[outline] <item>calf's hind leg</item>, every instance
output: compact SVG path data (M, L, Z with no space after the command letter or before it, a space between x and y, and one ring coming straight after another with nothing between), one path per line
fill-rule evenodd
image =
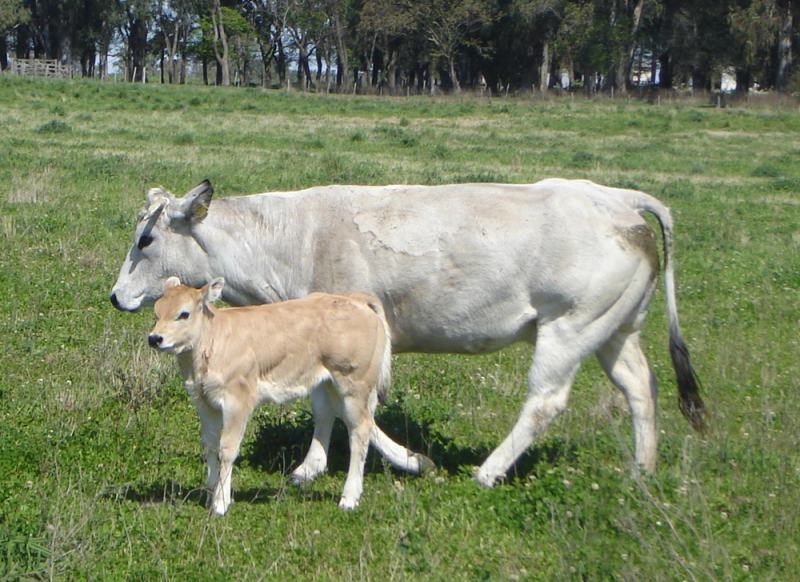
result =
M358 505L363 489L363 481L364 469L369 443L371 430L374 424L373 418L367 402L360 398L347 395L344 399L342 409L342 417L347 426L349 434L350 452L349 468L341 499L339 503L341 509L352 510Z

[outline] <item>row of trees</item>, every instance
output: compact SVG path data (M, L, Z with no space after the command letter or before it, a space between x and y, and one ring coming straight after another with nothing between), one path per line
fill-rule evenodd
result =
M162 82L184 83L194 70L207 84L296 84L305 89L351 91L461 91L463 87L547 90L559 85L626 92L636 85L649 84L667 88L689 85L697 89L715 89L723 70L735 71L738 90L758 86L790 91L793 63L799 42L800 0L0 0L0 67L8 69L8 56L58 59L76 65L84 76L108 77L110 60L116 60L128 81L142 81L146 69L158 72Z

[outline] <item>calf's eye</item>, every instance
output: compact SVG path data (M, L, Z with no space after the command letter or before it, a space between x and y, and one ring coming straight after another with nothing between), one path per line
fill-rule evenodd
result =
M188 311L182 311L178 316L177 320L178 319L181 320L185 320L189 318L190 314Z
M154 240L155 239L151 236L147 235L144 235L140 237L140 238L137 245L139 250L141 250L145 248L151 244Z

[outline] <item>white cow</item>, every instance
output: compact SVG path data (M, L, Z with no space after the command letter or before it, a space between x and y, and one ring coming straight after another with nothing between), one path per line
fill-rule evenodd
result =
M517 341L535 342L536 348L529 374L527 400L510 434L479 468L477 480L491 487L566 405L573 378L582 360L595 352L611 381L625 393L633 417L636 462L647 471L654 470L656 459L656 383L640 346L640 333L659 270L656 238L642 214L653 213L662 228L670 351L677 377L680 407L695 429L703 429L705 410L678 321L672 252L672 221L667 207L643 192L606 187L591 182L550 179L529 185L467 184L436 186L331 186L284 193L270 193L211 201L213 190L207 180L179 199L161 188L149 190L147 205L139 217L132 246L120 270L110 300L120 310L135 310L159 297L165 279L172 273L196 287L222 274L227 282L223 298L234 304L243 305L301 297L315 291L342 292L357 290L374 294L382 301L390 326L394 351L478 353L495 350ZM304 463L318 463L313 449Z
M219 277L200 290L182 285L177 277L170 277L165 284L165 293L155 304L157 321L148 338L151 347L176 354L184 381L200 417L202 438L208 470L208 488L212 495L211 506L216 514L223 515L230 507L232 470L248 420L256 407L265 401L279 404L310 395L314 409L332 410L347 424L350 446L350 466L339 506L345 509L353 509L358 505L363 486L363 472L369 442L381 450L386 449L381 432L375 429L373 414L378 398L383 399L390 386L391 350L388 327L379 301L372 296L358 293L341 295L315 293L305 298L268 305L217 309L213 305L221 296L225 281ZM404 469L409 461L431 463L426 458L403 449L396 459ZM304 467L295 472L296 481L313 478ZM334 420L324 412L317 422L327 426ZM315 440L312 446L325 450L328 443Z

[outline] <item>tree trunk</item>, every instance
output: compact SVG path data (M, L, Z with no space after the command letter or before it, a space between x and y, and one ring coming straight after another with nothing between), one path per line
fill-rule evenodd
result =
M667 0L665 3L663 16L660 29L660 36L664 49L659 56L660 69L659 86L665 89L672 89L674 81L673 40L674 22L674 17L677 10L676 2L673 0Z
M307 81L308 59L307 49L304 42L303 44L298 44L298 84L301 90L305 92L307 89Z
M540 92L544 93L548 92L550 71L550 49L548 40L544 40L542 47L542 56L539 68L539 88Z
M142 82L144 78L144 70L146 55L147 29L144 20L132 14L129 18L128 59L129 65L128 76L128 80L132 82Z
M270 87L272 83L272 73L271 62L274 52L274 48L271 44L267 43L259 36L257 40L261 57L262 65L262 87Z
M454 60L455 62L455 56L452 54L448 56L449 70L453 87L456 93L461 93L461 87L459 79L456 70Z
M339 78L339 85L348 91L351 83L351 75L348 52L345 40L345 30L337 9L332 16L334 27L337 57L340 69L337 73L337 78Z
M9 67L7 51L8 50L6 38L5 34L0 34L0 71L6 71Z
M280 86L284 86L286 79L286 57L283 46L281 38L278 38L277 42L276 55L276 63Z
M791 0L785 0L779 3L781 21L778 36L777 48L778 56L778 63L776 75L776 88L780 91L786 91L792 70L793 59L792 50L793 23L792 4Z
M220 0L214 0L214 4L212 10L212 24L214 31L215 42L214 43L214 51L218 69L217 79L219 84L226 86L230 86L230 74L229 51L228 42L222 19L222 13L220 4ZM220 45L222 50L220 51Z
M746 94L748 91L752 83L752 73L746 68L737 69L736 70L736 92L742 94Z

